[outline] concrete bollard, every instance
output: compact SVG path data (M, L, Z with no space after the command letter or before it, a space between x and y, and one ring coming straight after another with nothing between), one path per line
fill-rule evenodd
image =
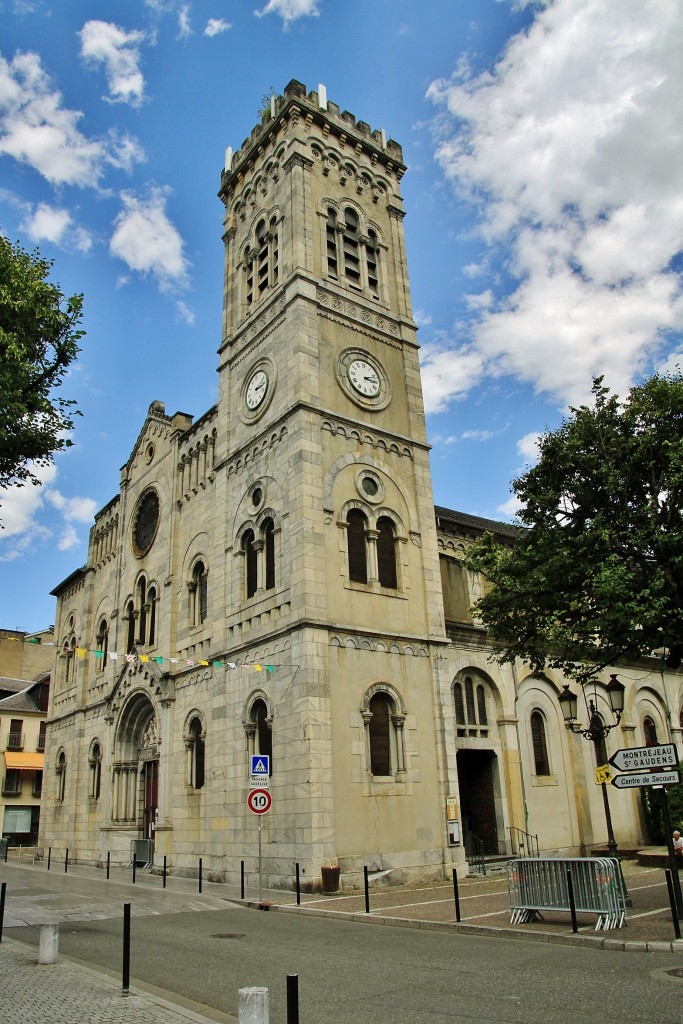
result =
M41 926L40 930L38 960L39 964L44 965L57 963L58 959L59 927L57 924L47 924Z
M238 1024L269 1024L269 1012L268 989L264 987L250 987L239 990L238 1011Z

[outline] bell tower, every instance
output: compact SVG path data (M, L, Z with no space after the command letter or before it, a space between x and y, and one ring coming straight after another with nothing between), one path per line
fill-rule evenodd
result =
M225 266L216 470L225 483L225 648L240 657L270 659L277 668L262 687L274 756L269 836L281 853L312 864L335 858L345 872L361 869L370 849L409 868L444 862L446 844L438 793L436 678L441 647L446 639L416 333L411 309L400 184L405 169L400 145L328 100L323 86L312 92L294 80L271 103L237 153L228 149L219 195L225 207ZM426 772L432 784L419 786Z

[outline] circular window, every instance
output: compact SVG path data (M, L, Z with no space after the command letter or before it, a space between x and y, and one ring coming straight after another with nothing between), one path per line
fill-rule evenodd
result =
M135 553L139 556L144 555L152 545L157 531L159 520L159 500L156 491L150 489L144 493L139 501L134 521L133 540Z
M385 492L383 484L379 475L375 472L364 467L356 476L356 488L361 497L369 503L376 506L383 501Z
M263 497L263 493L260 487L256 487L252 494L252 503L255 508L260 505Z

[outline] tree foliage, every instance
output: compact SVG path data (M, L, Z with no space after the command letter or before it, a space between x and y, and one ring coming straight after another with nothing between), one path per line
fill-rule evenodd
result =
M503 548L489 533L471 549L467 564L487 577L491 588L478 603L477 612L493 637L499 662L520 658L538 669L548 664L583 682L608 665L661 651L670 668L680 667L683 645L683 377L656 376L633 388L623 403L604 386L600 377L593 382L593 404L574 409L558 430L544 434L539 443L539 463L512 483L521 504L519 533L513 545Z
M38 251L28 253L20 246L0 236L0 487L29 482L40 483L33 469L52 463L54 454L73 444L68 435L76 414L75 401L54 395L79 350L78 342L84 332L78 329L82 310L82 294L66 298L58 286L47 280L53 263L42 258Z

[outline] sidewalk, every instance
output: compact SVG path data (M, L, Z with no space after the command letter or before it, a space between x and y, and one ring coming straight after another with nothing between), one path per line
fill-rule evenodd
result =
M165 997L132 984L128 996L122 996L121 982L102 971L95 970L61 955L55 965L38 965L36 948L3 936L0 946L0 973L2 980L0 999L0 1016L5 1024L144 1024L237 1024L237 1017L213 1011L210 1017L193 1011L188 1005L181 1005L171 993Z

